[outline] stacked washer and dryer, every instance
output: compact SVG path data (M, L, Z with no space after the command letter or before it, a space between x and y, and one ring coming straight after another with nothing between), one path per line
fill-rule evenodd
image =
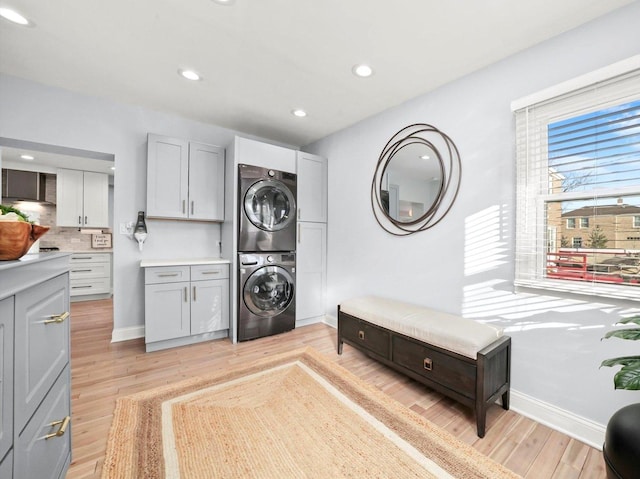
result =
M281 333L295 328L296 203L297 187L296 174L250 165L238 164L239 193L238 200L238 301L238 321L237 340L243 341Z

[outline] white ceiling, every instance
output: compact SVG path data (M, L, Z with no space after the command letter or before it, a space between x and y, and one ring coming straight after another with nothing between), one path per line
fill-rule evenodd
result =
M624 5L633 0L448 0L236 0L233 6L221 6L211 0L0 0L0 5L13 7L36 24L32 27L22 27L0 19L0 72L92 95L105 97L158 110L299 146L304 145L570 29ZM356 78L351 71L353 65L362 62L371 64L376 73L368 79ZM200 82L189 82L176 74L179 68L193 68L205 78ZM296 107L307 110L307 118L296 118L289 112Z

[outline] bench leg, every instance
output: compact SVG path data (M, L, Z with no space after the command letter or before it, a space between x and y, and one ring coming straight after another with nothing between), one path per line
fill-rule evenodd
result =
M502 408L505 410L509 410L510 396L510 391L509 389L504 393L502 395Z
M483 438L485 436L486 424L486 406L481 406L476 412L477 434L479 438Z
M337 350L338 355L341 355L343 350L343 344L342 340L338 339Z

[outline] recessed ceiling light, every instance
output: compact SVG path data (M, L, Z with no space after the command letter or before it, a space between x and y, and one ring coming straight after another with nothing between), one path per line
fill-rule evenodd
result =
M189 80L196 81L201 80L202 78L199 74L192 70L185 70L181 69L177 71L181 76Z
M109 168L113 171L115 171L116 167L115 169L115 166L113 166Z
M35 157L31 155L24 154L20 156L21 159L29 161L35 159Z
M355 65L352 70L355 75L363 78L371 76L373 74L373 70L369 65L363 64L358 64L360 65Z
M305 111L301 109L295 109L291 111L291 112L294 116L302 118L302 117L306 117L307 115L306 111Z
M4 7L0 7L0 16L7 20L20 25L28 26L33 24L25 17L19 13L12 9Z
M424 155L420 156L420 159L425 160L426 160L430 159L430 156L428 155Z
M216 4L228 6L234 4L235 2L235 0L211 0Z

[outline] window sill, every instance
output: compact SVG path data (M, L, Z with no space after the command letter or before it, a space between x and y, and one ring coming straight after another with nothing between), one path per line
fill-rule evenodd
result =
M629 301L640 302L640 286L623 286L601 283L586 282L582 283L570 281L558 280L517 280L514 282L516 289L521 288L549 291L561 292L589 296L599 298L631 300Z

